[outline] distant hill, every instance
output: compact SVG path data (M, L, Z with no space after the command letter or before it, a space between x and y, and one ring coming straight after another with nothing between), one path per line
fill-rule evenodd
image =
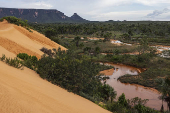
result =
M0 18L7 16L15 16L15 17L28 20L28 22L46 23L65 22L84 22L88 21L86 20L81 17L76 13L73 14L73 16L69 17L65 15L61 12L55 9L48 9L50 10L46 9L25 9L9 8L0 8Z
M79 21L87 21L81 17L76 13L75 13L70 17L72 20Z

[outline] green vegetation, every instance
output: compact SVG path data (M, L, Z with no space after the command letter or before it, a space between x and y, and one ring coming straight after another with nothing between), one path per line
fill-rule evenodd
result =
M129 21L123 22L118 22L115 21L111 22L105 22L99 23L101 22L91 23L67 23L39 24L30 24L34 29L44 34L49 30L52 31L52 36L56 37L60 35L64 35L66 37L71 37L73 38L78 35L82 37L101 37L106 39L107 40L112 39L116 39L120 40L124 42L132 43L136 43L140 42L141 39L148 38L148 42L153 45L154 44L169 45L170 43L170 36L169 38L170 30L170 23L168 22L159 22L153 21L155 22L149 21L150 22L143 21L145 22L140 21L136 22L127 22Z
M19 69L21 68L22 70L23 65L22 61L21 61L17 58L11 59L13 58L8 58L4 55L3 54L1 58L0 56L0 60L4 62L9 65Z
M24 53L20 53L16 56L19 58L23 60L24 60L23 63L23 65L31 69L36 70L37 68L37 64L38 60L36 56L30 56L32 55L29 56L28 54Z
M160 112L150 108L146 107L145 108L145 104L146 104L148 100L146 99L143 100L137 97L130 99L132 100L127 99L127 101L124 94L122 94L118 99L118 101L116 102L108 103L105 105L100 105L106 109L115 113L160 113Z
M25 28L30 32L32 32L30 29L30 27L27 22L29 21L25 20L22 20L13 16L6 16L8 17L4 17L0 19L0 23L1 22L5 19L6 20L10 23L15 24L19 26L21 26Z
M166 59L158 57L154 56L156 57L149 57L151 58L147 57L146 59L148 60L145 60L140 63L141 62L136 62L136 64L134 60L133 66L137 66L146 68L148 70L146 70L138 75L139 76L135 76L127 75L123 76L118 79L119 80L124 83L140 84L141 85L148 87L150 87L158 89L155 79L160 78L164 78L170 75L170 66L169 68L170 60L168 59ZM131 59L133 61L130 56L129 58L128 56L128 62ZM123 63L125 63L124 61Z
M161 94L160 98L162 101L162 106L161 111L164 111L163 106L163 101L166 101L170 111L170 77L168 77L164 79L161 78L157 79L158 86L158 90L160 91L162 95Z

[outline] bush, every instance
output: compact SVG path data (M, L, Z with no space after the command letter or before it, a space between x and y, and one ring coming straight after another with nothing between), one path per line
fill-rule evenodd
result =
M18 56L17 57L23 60L26 60L31 58L32 57L25 53L20 53L16 55Z
M35 70L37 68L36 65L38 61L37 57L35 56L29 56L28 54L24 53L20 53L16 56L19 58L23 60L24 60L23 65L24 65L29 68Z
M50 56L53 56L54 54L51 49L48 49L44 47L40 49L41 51Z
M45 36L49 38L51 38L51 37L56 35L56 31L55 31L52 29L49 29L45 30Z
M16 24L16 25L24 27L30 32L32 32L30 29L30 28L27 22L29 21L25 20L21 20L20 18L17 18L13 16L6 16L8 17L4 17L0 19L1 23L4 19L6 20L10 23Z
M3 54L1 58L0 56L1 61L2 61L9 65L19 69L23 67L23 62L16 58L13 59L9 58L8 58L4 55Z

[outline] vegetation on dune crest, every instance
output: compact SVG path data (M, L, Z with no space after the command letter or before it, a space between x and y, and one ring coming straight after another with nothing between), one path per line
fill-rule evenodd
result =
M23 65L31 69L36 70L37 69L37 65L38 59L36 56L32 56L25 53L20 53L16 56L19 58L23 60L24 60Z
M25 20L22 20L13 16L6 16L8 17L4 17L0 19L0 23L1 22L5 19L6 20L10 23L15 24L19 26L21 26L25 28L30 32L32 32L30 29L30 27L27 22L29 21Z
M21 68L22 70L23 64L24 63L17 58L11 59L13 58L8 58L4 55L3 54L1 58L0 56L0 60L4 62L9 65L19 69Z

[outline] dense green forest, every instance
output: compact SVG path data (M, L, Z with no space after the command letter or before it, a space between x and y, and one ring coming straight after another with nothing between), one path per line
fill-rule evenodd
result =
M105 37L109 38L118 39L125 42L135 43L139 41L139 39L144 38L148 38L148 41L153 44L155 44L156 43L169 45L170 39L169 35L170 33L170 22L163 22L149 21L147 22L143 21L135 22L127 22L129 21L121 22L116 22L112 21L114 22L106 22L86 23L66 23L46 24L30 24L34 29L44 34L48 37L50 38L54 36L62 35L64 36L71 37L76 35L88 37Z

